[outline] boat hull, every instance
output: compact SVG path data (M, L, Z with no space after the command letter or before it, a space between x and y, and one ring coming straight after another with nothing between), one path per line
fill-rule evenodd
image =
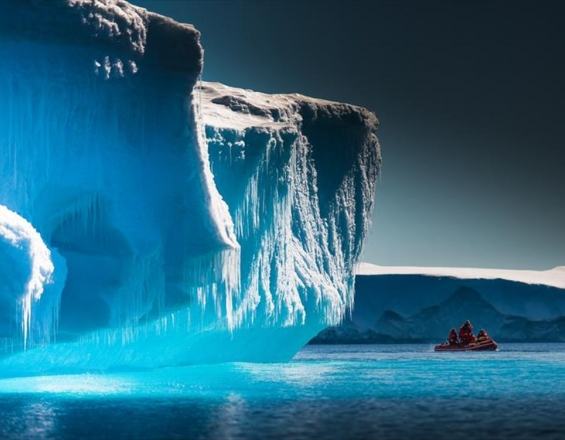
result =
M485 341L480 342L476 342L466 345L451 345L446 343L437 345L434 347L434 351L439 352L451 352L474 351L497 351L498 347L497 343L493 340L490 339Z

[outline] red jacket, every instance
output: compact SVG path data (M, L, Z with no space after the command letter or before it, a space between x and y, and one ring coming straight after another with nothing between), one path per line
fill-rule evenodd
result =
M459 335L460 339L462 343L470 342L474 341L475 337L473 335L472 330L473 330L471 325L464 325L460 328Z

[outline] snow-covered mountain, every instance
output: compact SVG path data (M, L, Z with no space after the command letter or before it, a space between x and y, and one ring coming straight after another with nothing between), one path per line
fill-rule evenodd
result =
M482 297L504 314L523 316L533 320L552 319L565 315L565 271L562 267L544 271L531 271L461 268L391 267L362 264L357 267L356 288L356 308L355 313L358 319L363 320L362 314L366 311L371 317L388 309L394 310L405 315L413 314L425 307L436 305L448 298L454 291L463 286L472 288L479 292Z
M565 342L565 317L547 320L533 320L523 317L503 314L487 301L474 289L467 287L460 287L445 300L436 305L426 307L411 316L404 316L392 310L385 310L369 327L360 325L350 317L342 324L322 331L312 342L328 344L389 343L440 342L446 339L448 331L452 328L458 329L465 320L470 319L477 331L482 328L487 330L498 342Z
M403 342L442 339L450 328L458 326L466 319L470 319L479 327L486 327L497 339L517 341L561 341L565 339L565 272L562 267L544 271L521 271L486 269L455 268L395 267L376 266L364 263L357 267L355 308L344 324L321 333L314 341L323 343L354 342Z
M364 108L294 95L269 95L199 81L204 58L198 30L118 0L0 0L0 100L3 104L0 121L0 262L18 270L0 270L1 346L5 354L17 353L0 362L3 372L96 368L139 367L195 362L287 359L324 326L338 323L353 302L353 270L368 226L380 161L376 117Z
M383 266L362 262L357 265L355 271L358 276L385 275L418 275L430 277L450 278L466 280L471 279L494 280L503 280L517 282L532 285L540 285L565 289L565 266L561 266L546 270L519 270L480 268L436 267Z

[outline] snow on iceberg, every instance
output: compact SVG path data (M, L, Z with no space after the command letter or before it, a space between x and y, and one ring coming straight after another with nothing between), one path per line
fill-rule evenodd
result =
M41 319L36 322L44 328L34 328L35 332L48 335L53 333L59 300L65 277L66 269L58 254L52 255L40 235L29 222L4 206L0 205L0 254L1 258L0 273L0 314L1 318L0 338L5 344L10 342L10 336L21 331L25 345L30 337L32 327L32 310L42 305L45 310L40 315ZM57 283L55 283L55 267L54 260L60 263L57 274Z
M0 102L5 103L0 113L0 202L10 212L16 212L41 237L56 272L53 293L32 296L34 338L25 330L9 333L0 365L0 374L31 374L48 371L141 367L197 362L287 359L325 325L338 323L353 301L353 266L358 257L370 217L380 157L376 135L377 121L373 113L358 107L292 95L268 95L206 83L195 89L202 69L202 51L197 30L119 0L0 1L5 13L0 18ZM2 298L25 298L25 290L13 279ZM0 248L0 261L9 261L10 252Z

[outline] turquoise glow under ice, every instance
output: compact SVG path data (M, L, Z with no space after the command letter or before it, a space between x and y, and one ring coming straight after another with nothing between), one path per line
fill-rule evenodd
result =
M92 374L12 378L0 379L0 395L26 394L53 395L70 398L170 398L222 399L232 395L246 399L392 398L445 397L495 398L518 396L565 396L565 344L507 344L498 352L490 353L436 354L426 345L402 346L370 346L330 347L308 346L289 363L261 364L241 363L202 365L113 374Z
M496 353L434 353L428 345L406 346L308 346L290 362L269 364L243 363L201 365L124 373L45 376L0 379L0 439L37 438L72 439L123 439L187 438L220 440L321 439L396 440L400 438L446 440L471 438L475 440L549 438L562 439L565 423L565 344L506 344Z

